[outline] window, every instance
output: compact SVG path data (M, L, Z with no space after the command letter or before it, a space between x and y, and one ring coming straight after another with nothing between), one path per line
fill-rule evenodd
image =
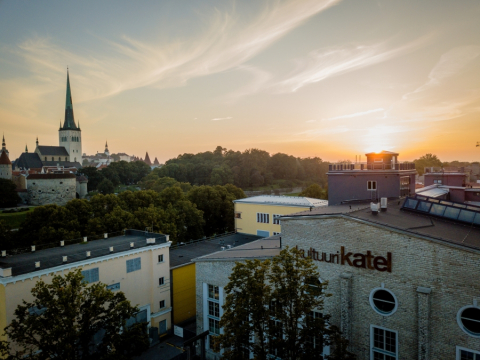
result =
M367 181L367 190L370 191L376 191L377 187L377 182L375 181Z
M281 225L280 224L280 219L278 218L282 215L277 214L273 214L273 224Z
M377 288L373 290L370 294L370 303L374 311L383 316L389 316L393 314L397 309L397 301L395 295L390 291L383 288Z
M120 283L113 283L115 284L108 285L107 288L109 290L113 291L120 290Z
M65 161L67 161L67 157L65 157Z
M209 283L208 288L208 298L212 299L219 300L219 288L218 286L210 285Z
M371 347L370 345L371 354L370 358L374 360L396 360L398 355L397 350L397 333L393 331L383 328L371 326Z
M442 184L442 180L434 180L433 183L436 184Z
M159 307L160 309L165 308L165 300L161 300L159 303Z
M214 317L219 318L220 317L219 312L220 314L219 307L219 303L212 301L208 301L209 315Z
M480 352L478 351L468 349L457 346L456 349L456 360L480 360Z
M279 235L282 233L278 232L273 232L273 235Z
M164 261L164 256L165 255L161 254L159 255L158 256L158 261L159 263Z
M480 338L480 308L475 305L469 305L460 309L457 315L457 322L460 327L464 332L473 337Z
M29 315L42 315L47 309L47 307L39 306L41 307L34 306L28 309Z
M45 161L47 161L47 157L45 155Z
M84 278L84 280L83 281L87 283L91 283L99 281L99 268L92 268L94 269L85 270L81 272Z
M209 318L209 329L210 333L212 333L218 335L220 334L220 330L219 321L214 319Z
M159 285L161 286L165 284L164 277L160 277L159 280Z
M138 258L132 259L126 261L127 273L128 273L142 269L141 268L141 259L139 256Z
M52 161L54 161L54 157L52 157Z
M235 218L240 219L241 219L241 213L235 213Z
M148 316L147 309L145 309L138 312L132 317L128 319L127 318L126 324L127 328L128 328L137 323L141 323L148 322Z
M257 213L257 222L260 223L269 223L269 214L265 213Z

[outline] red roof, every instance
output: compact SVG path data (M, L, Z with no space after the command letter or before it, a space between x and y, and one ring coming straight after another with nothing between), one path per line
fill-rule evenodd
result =
M4 150L0 156L0 164L3 165L11 165L11 161L9 160L8 156Z

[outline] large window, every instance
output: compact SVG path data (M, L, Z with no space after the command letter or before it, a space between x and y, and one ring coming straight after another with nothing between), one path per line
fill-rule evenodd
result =
M371 351L371 360L396 360L398 357L397 332L380 327L371 326L371 343L370 347Z
M456 360L480 360L480 351L478 350L472 350L457 346L456 351Z
M383 316L388 316L393 314L397 309L397 300L395 296L391 291L381 287L382 288L377 288L373 290L370 294L370 303L373 309L378 313Z
M85 270L81 272L84 278L84 282L90 283L99 281L99 268L92 268L94 269Z
M142 269L141 268L141 259L139 256L138 258L132 259L126 261L127 273L128 273Z
M377 189L377 182L375 181L367 181L367 190L370 191L376 191Z
M277 214L273 214L273 224L281 225L280 224L280 219L281 215Z
M208 338L209 344L209 348L215 352L219 352L219 345L215 338L220 334L220 324L219 326L220 318L220 302L219 287L214 285L208 284L208 292L207 296L208 306L208 313L207 317L208 319L208 329L210 334Z
M269 223L269 214L265 213L257 213L257 222L260 223Z

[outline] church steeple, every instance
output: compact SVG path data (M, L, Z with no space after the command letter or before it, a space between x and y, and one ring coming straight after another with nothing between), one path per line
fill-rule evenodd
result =
M6 148L6 144L4 135L3 133L2 142L2 147L0 151L0 155L1 154L4 152L8 155L9 155L9 151Z
M62 130L76 130L78 129L76 125L74 120L73 105L70 86L68 67L67 70L67 82L66 97L65 114L65 118Z
M26 143L25 150L25 152L28 153L28 148Z

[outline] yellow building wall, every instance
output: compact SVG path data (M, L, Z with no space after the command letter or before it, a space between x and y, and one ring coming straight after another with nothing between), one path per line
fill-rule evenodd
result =
M196 307L195 264L193 263L172 270L172 286L173 308L173 324L177 324L196 315Z
M107 285L120 282L120 291L124 292L127 298L133 306L145 307L149 305L151 314L159 313L171 307L169 256L169 247L164 247L134 254L108 259L82 266L72 265L71 269L66 269L47 274L41 276L41 280L48 284L52 283L52 278L56 275L63 275L80 267L81 271L99 267L99 281ZM14 311L23 300L30 302L34 300L31 290L36 284L40 277L32 272L32 276L22 280L5 284L0 284L0 337L5 327L15 318ZM167 320L167 330L172 328L171 311L167 313L150 318L150 326L158 326L159 322L165 319ZM126 260L141 257L141 270L126 273ZM160 309L160 300L165 300L165 308ZM158 262L159 254L163 254L164 262ZM159 285L159 277L164 277L164 285ZM92 262L97 259L92 258Z
M299 207L275 205L251 204L247 203L234 203L235 215L235 228L237 232L248 234L257 235L257 230L268 231L271 237L274 232L281 233L281 225L273 224L273 215L287 215L303 211L309 210L309 207ZM257 222L257 213L265 213L269 214L269 223L261 223ZM238 214L240 214L241 218L237 218Z

